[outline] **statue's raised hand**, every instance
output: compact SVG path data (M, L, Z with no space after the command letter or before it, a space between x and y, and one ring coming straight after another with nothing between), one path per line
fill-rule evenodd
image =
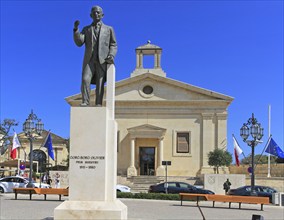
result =
M79 19L78 21L77 19L74 23L74 30L77 30L80 23Z

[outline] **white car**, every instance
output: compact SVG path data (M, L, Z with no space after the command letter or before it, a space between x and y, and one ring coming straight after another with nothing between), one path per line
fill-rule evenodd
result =
M131 188L127 186L118 184L117 183L116 188L117 192L131 192Z
M4 193L13 192L13 188L26 188L27 185L29 181L27 178L24 178L20 176L10 176L8 177L4 177L0 179L0 193ZM36 188L51 188L49 184L48 184L33 182L33 187Z
M44 183L39 183L34 181L34 180L32 181L33 187L34 188L50 188L52 187L48 184ZM29 178L23 178L27 181L27 185L29 181Z

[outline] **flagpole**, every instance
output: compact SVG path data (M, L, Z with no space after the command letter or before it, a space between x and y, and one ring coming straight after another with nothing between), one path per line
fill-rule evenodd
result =
M19 169L20 167L20 161L18 157L17 160L17 164L18 162L17 167L17 175L21 174L20 173Z
M270 116L271 112L271 105L269 105L268 108L268 132L269 138L271 134L270 130L270 126L271 118L270 119L271 115ZM270 163L270 154L268 154L268 173L267 177L271 177L270 170L271 172Z
M265 146L259 158L254 167L254 169L255 169L262 156L268 145L268 142L269 144L272 137L272 135L270 135L266 144L265 145Z

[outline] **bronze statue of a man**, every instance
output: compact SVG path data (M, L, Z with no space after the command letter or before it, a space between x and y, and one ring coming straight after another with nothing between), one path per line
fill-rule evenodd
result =
M91 14L90 15L93 20L92 24L84 27L81 32L80 32L78 27L80 23L77 19L74 24L73 35L75 44L80 47L85 43L85 51L82 70L82 80L81 84L82 102L81 106L90 106L90 94L91 90L90 85L95 83L96 87L96 100L95 102L96 106L102 106L104 91L104 83L106 82L107 64L114 64L114 58L117 52L117 44L115 34L113 28L104 24L101 20L104 16L102 8L98 6L94 6L91 10Z

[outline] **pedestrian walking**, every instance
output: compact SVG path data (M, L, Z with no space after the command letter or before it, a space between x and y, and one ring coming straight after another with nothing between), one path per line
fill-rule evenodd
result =
M51 185L52 181L52 180L49 174L48 175L47 180L47 184Z
M47 171L46 173L45 171L44 176L43 174L41 181L42 179L42 183L47 183L48 177Z
M55 188L60 188L60 176L58 172L55 174L55 179L54 180L55 184Z
M224 183L223 186L224 191L225 189L225 191L226 196L230 188L231 184L231 183L228 178Z

